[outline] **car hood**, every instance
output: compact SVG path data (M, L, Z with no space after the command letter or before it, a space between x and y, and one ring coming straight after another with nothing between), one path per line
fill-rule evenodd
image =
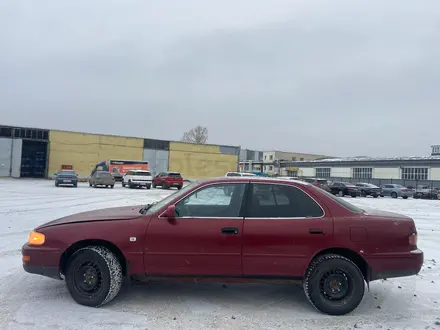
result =
M105 221L120 220L128 220L136 218L140 216L139 210L144 206L139 204L138 206L120 207L102 209L84 212L75 214L57 219L58 220L51 221L40 226L37 229L53 226L76 223L85 222Z
M364 215L368 216L381 217L391 218L400 219L409 219L413 220L410 217L397 213L370 208L366 208L362 207L362 208L364 211Z

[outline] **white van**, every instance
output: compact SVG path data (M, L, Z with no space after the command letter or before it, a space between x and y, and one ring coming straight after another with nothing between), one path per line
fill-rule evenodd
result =
M152 188L151 187L152 181L152 177L151 172L143 170L130 170L123 176L122 181L122 186L124 187L128 185L129 188L139 187L143 187L144 186L148 189Z

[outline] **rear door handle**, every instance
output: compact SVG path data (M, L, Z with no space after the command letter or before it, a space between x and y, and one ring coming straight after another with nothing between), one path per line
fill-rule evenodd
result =
M309 230L309 234L314 235L323 235L325 234L323 230L323 229L316 228L312 228L310 229Z
M222 228L221 231L222 234L228 234L237 235L239 231L238 232L238 228L230 227L224 227L226 228Z

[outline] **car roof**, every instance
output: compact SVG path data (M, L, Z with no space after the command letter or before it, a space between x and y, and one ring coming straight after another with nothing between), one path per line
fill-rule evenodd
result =
M255 177L251 176L247 177L226 177L222 176L224 177L218 177L206 179L201 179L196 181L196 182L203 183L207 183L228 182L232 182L236 181L241 182L247 182L252 181L250 182L272 183L281 183L279 182L288 183L296 183L300 185L307 186L311 186L311 184L310 183L298 180L287 179L271 178L255 176Z

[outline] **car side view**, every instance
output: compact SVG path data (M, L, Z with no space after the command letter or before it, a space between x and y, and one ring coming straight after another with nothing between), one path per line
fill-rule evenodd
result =
M81 213L58 219L39 226L30 235L22 250L23 267L27 272L65 280L68 290L75 301L82 305L96 307L106 304L118 295L123 282L131 279L186 280L225 282L243 282L280 281L302 283L306 297L315 308L324 313L335 315L347 314L355 309L363 299L366 284L379 279L415 275L420 271L423 261L423 252L417 248L417 231L413 219L403 215L382 211L361 209L311 184L300 181L243 177L223 177L193 182L158 202L147 205L113 208ZM225 189L232 192L225 195Z

